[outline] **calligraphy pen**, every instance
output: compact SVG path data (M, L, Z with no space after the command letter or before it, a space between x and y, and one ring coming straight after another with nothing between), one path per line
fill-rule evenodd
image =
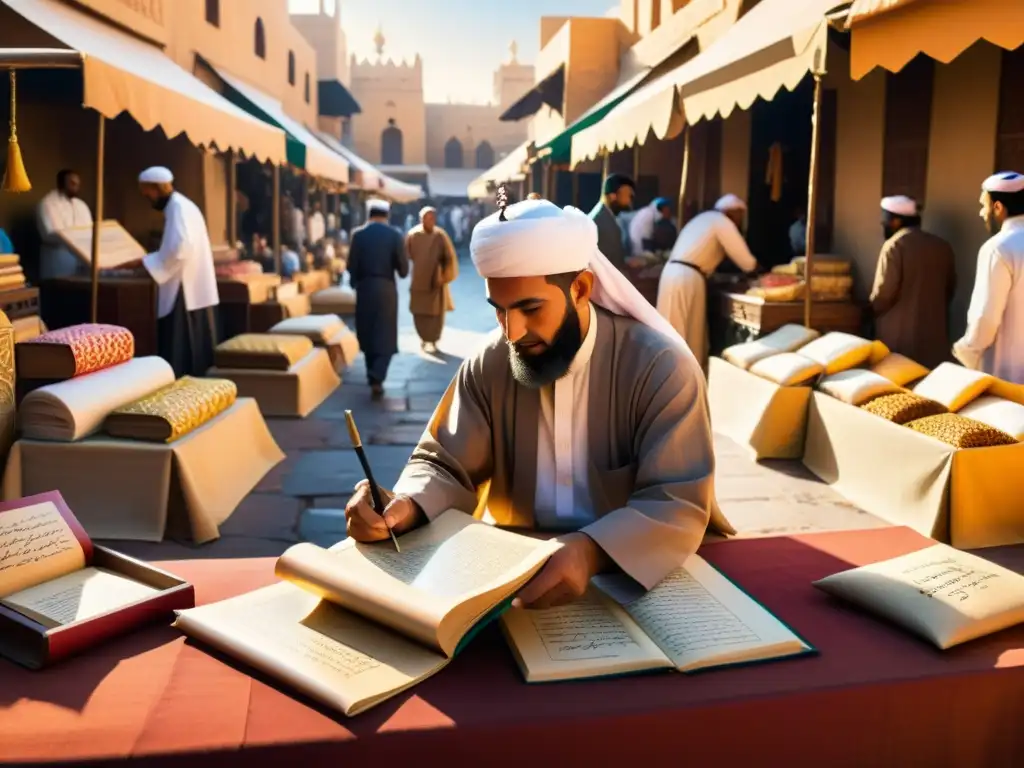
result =
M351 411L346 409L345 415L351 443L359 459L370 488L372 503L375 511L383 517L385 509L379 488L374 479L369 463L362 445L360 436ZM402 552L393 530L388 525L388 530L397 552Z

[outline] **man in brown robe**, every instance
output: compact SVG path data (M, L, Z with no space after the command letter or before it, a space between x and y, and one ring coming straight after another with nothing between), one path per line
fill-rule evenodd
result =
M544 201L524 201L487 218L473 232L470 250L500 324L485 347L462 363L389 499L383 518L371 509L367 484L362 484L346 508L349 534L358 541L386 540L389 526L400 535L454 507L502 526L559 532L560 549L517 597L520 605L542 607L566 603L581 595L594 574L620 569L648 589L656 585L698 548L710 519L721 531L732 532L718 511L713 492L714 458L704 376L684 341L597 248L597 227L583 212Z
M447 233L436 224L436 209L427 206L419 212L420 224L410 230L406 239L406 249L412 265L412 273L410 293L410 308L424 351L434 353L443 330L445 313L454 309L448 285L458 276L458 261L454 247Z
M882 199L883 227L887 239L878 259L874 284L870 299L876 325L876 335L892 352L902 354L931 369L951 358L948 330L948 309L956 288L955 257L949 242L920 228L920 213L916 202L909 197L897 196Z

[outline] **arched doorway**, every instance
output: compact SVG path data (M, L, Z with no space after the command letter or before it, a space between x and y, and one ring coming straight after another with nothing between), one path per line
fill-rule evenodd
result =
M396 125L394 119L389 119L388 126L381 134L381 164L386 165L403 165L403 137L402 132Z
M463 144L457 139L453 137L445 144L444 151L444 164L445 168L462 168L464 159Z
M489 169L495 165L495 153L493 148L488 141L484 140L477 146L475 154L475 167L478 169Z

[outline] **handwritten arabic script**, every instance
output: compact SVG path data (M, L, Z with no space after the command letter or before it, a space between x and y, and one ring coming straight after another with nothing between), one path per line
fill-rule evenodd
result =
M962 602L981 591L988 589L990 580L999 578L999 574L972 567L959 562L953 557L926 562L904 570L903 575L926 597L932 598L939 596Z
M638 648L636 641L632 638L621 621L591 595L569 605L553 609L530 611L529 615L550 658L554 661L562 661L618 657Z
M20 509L10 510L0 514L0 597L74 571L84 566L84 554L76 538L56 507L51 503L43 503Z

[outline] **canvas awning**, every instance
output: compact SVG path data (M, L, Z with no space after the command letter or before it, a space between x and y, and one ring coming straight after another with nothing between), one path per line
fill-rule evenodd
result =
M356 185L365 191L376 193L398 203L408 203L421 199L424 195L420 186L400 181L389 176L344 145L339 140L324 132L318 132L318 137L329 147L347 159L356 174Z
M3 4L61 43L82 55L84 105L111 119L126 111L146 132L159 126L170 139L183 133L195 145L214 147L222 151L235 151L262 161L283 162L286 156L285 136L282 131L247 114L167 57L160 48L120 31L97 19L53 0L0 0Z
M612 150L643 141L649 130L661 138L669 136L686 122L694 123L717 115L727 117L737 107L747 110L757 98L771 99L781 88L794 89L810 71L823 71L828 41L828 14L843 4L833 0L762 0L704 52L640 89L610 112L603 122L591 129L595 134L574 137L573 162L595 153L595 147Z
M350 117L361 112L361 107L348 89L339 80L319 80L318 85L318 109L320 115L331 117Z
M510 106L498 118L503 121L517 121L536 114L545 104L560 113L563 109L565 80L565 65L561 64L554 70Z
M530 142L528 140L512 151L495 165L472 181L469 185L468 193L470 198L476 200L486 199L492 196L494 187L501 183L512 182L517 182L525 178L523 167L528 161L528 147Z
M983 39L1006 50L1013 50L1024 44L1024 3L1012 0L859 0L852 6L848 20L851 36L851 78L860 79L877 67L893 72L899 71L918 55L923 54L942 63L949 63L975 43Z
M431 198L469 198L469 186L476 178L478 171L471 168L467 169L463 168L431 168L428 175L429 190Z
M241 106L263 120L284 130L287 137L287 159L288 163L312 175L337 182L349 183L349 163L344 157L329 148L308 129L286 113L281 103L261 90L218 68L210 66L229 88L229 98L234 97Z

